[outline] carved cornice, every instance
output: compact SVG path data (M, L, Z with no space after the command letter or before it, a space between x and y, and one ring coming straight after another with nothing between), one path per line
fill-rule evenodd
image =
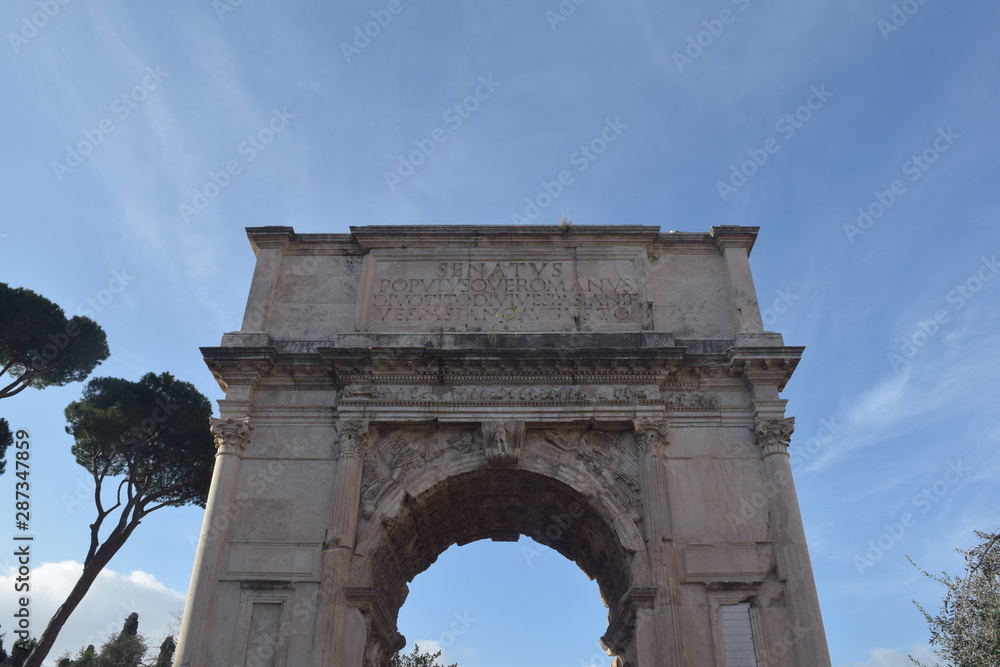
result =
M668 443L668 423L664 421L638 420L633 423L637 443L641 453L659 455Z
M245 417L241 419L225 418L227 419L212 418L210 427L216 447L217 455L240 455L247 442L252 428L249 417Z
M727 248L741 248L745 249L748 257L752 249L759 231L759 227L724 225L711 227L709 233L721 251Z
M752 389L754 385L775 385L779 392L783 390L799 362L804 351L804 347L765 346L761 347L731 347L728 353L730 361L728 371L728 375L742 377Z
M795 418L773 418L767 419L756 417L754 426L752 427L755 445L763 451L765 455L785 452L790 443L791 436L794 431Z
M372 633L379 642L383 651L389 654L402 649L405 645L405 641L395 628L395 624L388 613L383 595L379 588L371 587L346 587L344 591L345 600L349 606L357 608L366 614L370 623Z
M601 639L602 644L609 650L618 654L626 653L631 647L629 642L634 640L637 616L642 613L650 613L653 608L658 589L649 587L632 587L624 594L612 612L607 633Z

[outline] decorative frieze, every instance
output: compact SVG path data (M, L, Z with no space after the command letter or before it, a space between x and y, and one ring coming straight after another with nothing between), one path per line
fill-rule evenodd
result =
M484 403L496 402L541 403L564 402L589 403L647 401L659 400L659 391L655 385L579 385L575 384L559 385L540 384L508 385L461 385L457 386L420 384L405 385L401 384L377 385L348 385L341 394L341 402L351 404L359 403L372 404L379 403L394 404L414 402L425 403ZM705 407L709 402L705 399L695 399L690 404Z
M719 406L719 400L713 395L701 392L688 392L672 392L665 395L664 400L664 404L668 409L675 410L716 410Z

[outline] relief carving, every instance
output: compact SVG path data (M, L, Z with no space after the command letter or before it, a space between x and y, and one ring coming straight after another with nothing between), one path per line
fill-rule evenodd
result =
M496 401L504 400L513 401L584 401L589 400L589 396L585 390L576 386L547 386L513 387L491 386L486 388L476 387L454 387L445 394L442 400L447 401L467 402Z
M373 385L350 385L345 388L341 396L346 399L357 398L378 398L379 394L377 388Z
M674 392L667 395L665 400L665 404L668 408L679 409L716 409L718 406L718 399L713 395L700 392Z
M638 474L638 461L624 444L622 434L618 434L600 431L589 431L582 433L568 433L557 431L545 431L543 438L562 452L571 453L573 457L605 491L610 494L629 511L630 517L637 522L641 517L641 489L637 480Z
M400 429L376 440L373 446L366 448L362 475L361 504L363 517L369 520L374 513L378 500L390 486L399 481L412 470L421 469L432 457L427 453L426 435L409 429Z
M641 504L640 487L636 479L635 460L627 455L622 443L620 435L597 431L591 431L584 434L575 453L576 457L605 490L618 500L629 512L630 516L637 521L641 516L639 509Z
M470 454L474 447L474 439L471 432L466 431L448 440L447 443L450 448L462 454Z
M491 466L509 466L518 464L521 446L524 436L524 423L516 421L489 421L482 423L484 449L486 453L487 464Z

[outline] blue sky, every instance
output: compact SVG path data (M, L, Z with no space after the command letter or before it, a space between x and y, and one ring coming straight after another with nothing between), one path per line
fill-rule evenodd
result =
M724 223L762 227L751 261L766 324L808 351L784 394L797 421L792 448L797 485L835 666L895 667L929 635L911 599L935 606L942 592L905 562L906 554L930 571L961 568L953 549L974 543L973 529L996 530L998 509L1000 289L997 125L1000 7L992 2L757 0L678 2L379 0L352 3L170 2L11 0L0 5L3 147L0 162L0 280L38 291L74 314L88 311L107 330L112 356L97 373L136 379L147 371L170 371L215 399L222 397L197 351L240 325L254 260L243 227L289 224L301 232L344 232L349 224L555 224L563 214L578 224L643 224L696 233ZM408 638L439 642L461 666L600 665L596 642L607 621L594 584L562 556L523 544L480 543L450 550L414 582L400 624ZM71 458L61 410L80 395L81 384L4 399L0 413L32 434L38 633L84 555L91 513L83 472ZM145 632L158 640L183 606L201 514L192 508L152 514L114 561L52 655L101 639L135 607ZM9 628L9 559L1 565L0 623ZM0 498L13 496L10 474L0 480ZM604 133L601 153L582 151Z

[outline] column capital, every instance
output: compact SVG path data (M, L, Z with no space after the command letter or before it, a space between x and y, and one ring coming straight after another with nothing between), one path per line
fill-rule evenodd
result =
M635 420L633 426L637 443L641 454L650 454L659 455L665 447L669 444L668 437L669 426L667 421L647 420Z
M214 438L217 456L222 455L241 455L244 448L248 441L252 428L249 417L241 418L212 418L210 428Z
M756 417L752 429L754 437L754 443L763 451L765 456L777 453L786 453L789 445L791 436L794 431L795 417L781 418L768 418Z
M371 433L368 419L352 418L354 419L339 419L335 425L340 439L339 448L339 456L345 458L360 459L367 440Z

